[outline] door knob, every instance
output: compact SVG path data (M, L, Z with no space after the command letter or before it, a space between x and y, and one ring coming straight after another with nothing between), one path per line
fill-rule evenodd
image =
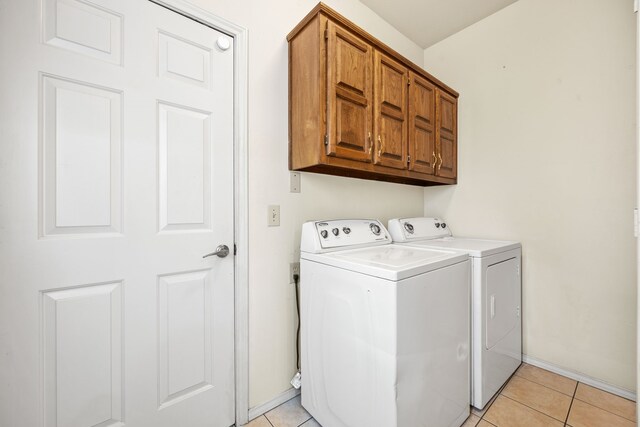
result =
M229 249L227 245L221 245L217 246L216 251L205 255L204 254L203 258L206 258L214 255L219 257L222 258L226 257L229 253Z

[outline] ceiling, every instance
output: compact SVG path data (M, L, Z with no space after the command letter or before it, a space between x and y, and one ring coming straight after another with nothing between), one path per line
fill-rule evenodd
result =
M393 1L385 0L359 0L406 36L424 49L477 22L518 0L397 0Z

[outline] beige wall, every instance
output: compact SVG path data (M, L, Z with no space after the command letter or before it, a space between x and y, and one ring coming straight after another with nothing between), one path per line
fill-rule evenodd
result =
M302 194L289 194L288 149L288 72L286 35L317 4L316 0L281 0L274 2L259 0L224 1L220 0L190 0L195 4L249 30L249 204L250 250L249 254L250 330L250 407L255 406L270 400L290 387L289 381L295 372L295 304L294 287L289 282L289 262L299 258L300 224L310 219L357 217L377 217L385 221L392 216L423 215L423 188L309 174L302 175ZM416 63L422 63L424 51L356 0L332 0L328 4ZM281 208L281 227L266 227L268 204L279 204Z
M636 324L635 248L632 213L635 202L635 21L631 0L522 0L426 50L424 66L460 92L459 116L459 185L425 190L425 213L445 217L455 234L519 240L523 243L523 282L524 354L588 375L629 390L635 390Z

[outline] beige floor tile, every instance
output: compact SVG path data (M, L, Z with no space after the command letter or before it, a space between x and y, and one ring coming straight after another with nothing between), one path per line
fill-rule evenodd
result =
M636 406L635 402L623 398L584 384L580 383L576 392L575 398L625 418L632 421L636 421Z
M551 389L518 376L514 376L503 390L502 394L523 404L563 422L564 422L569 410L572 398L566 395Z
M299 427L322 427L315 419L311 418L311 419L307 421Z
M246 423L245 427L272 427L271 423L268 421L264 415L261 416L251 421L247 424Z
M568 378L540 368L528 364L524 364L516 371L515 375L519 376L531 381L545 386L573 397L577 384L577 381Z
M576 398L573 402L567 423L570 427L598 427L602 426L611 427L631 427L636 426L636 423L594 406L577 399Z
M480 417L479 417L475 415L471 414L467 419L463 425L460 427L475 427L478 423L480 421Z
M501 427L562 427L564 423L554 419L531 408L501 395L496 400L491 406L485 415L483 419L496 426Z
M477 425L477 427L494 427L494 425L484 420L481 420Z
M484 415L495 400L499 394L499 392L492 397L492 398L485 406L482 410L480 410L472 406L471 409L471 414L475 415L481 418Z
M300 396L293 398L268 412L265 415L269 422L275 427L298 427L304 422L310 419L311 417L307 411L301 406L300 400Z

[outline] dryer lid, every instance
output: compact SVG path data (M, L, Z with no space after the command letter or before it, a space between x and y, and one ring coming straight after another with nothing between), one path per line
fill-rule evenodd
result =
M518 249L522 247L519 242L491 240L448 237L428 240L407 242L409 244L421 247L431 248L441 250L448 250L463 251L474 257L482 257L496 254L514 249Z

